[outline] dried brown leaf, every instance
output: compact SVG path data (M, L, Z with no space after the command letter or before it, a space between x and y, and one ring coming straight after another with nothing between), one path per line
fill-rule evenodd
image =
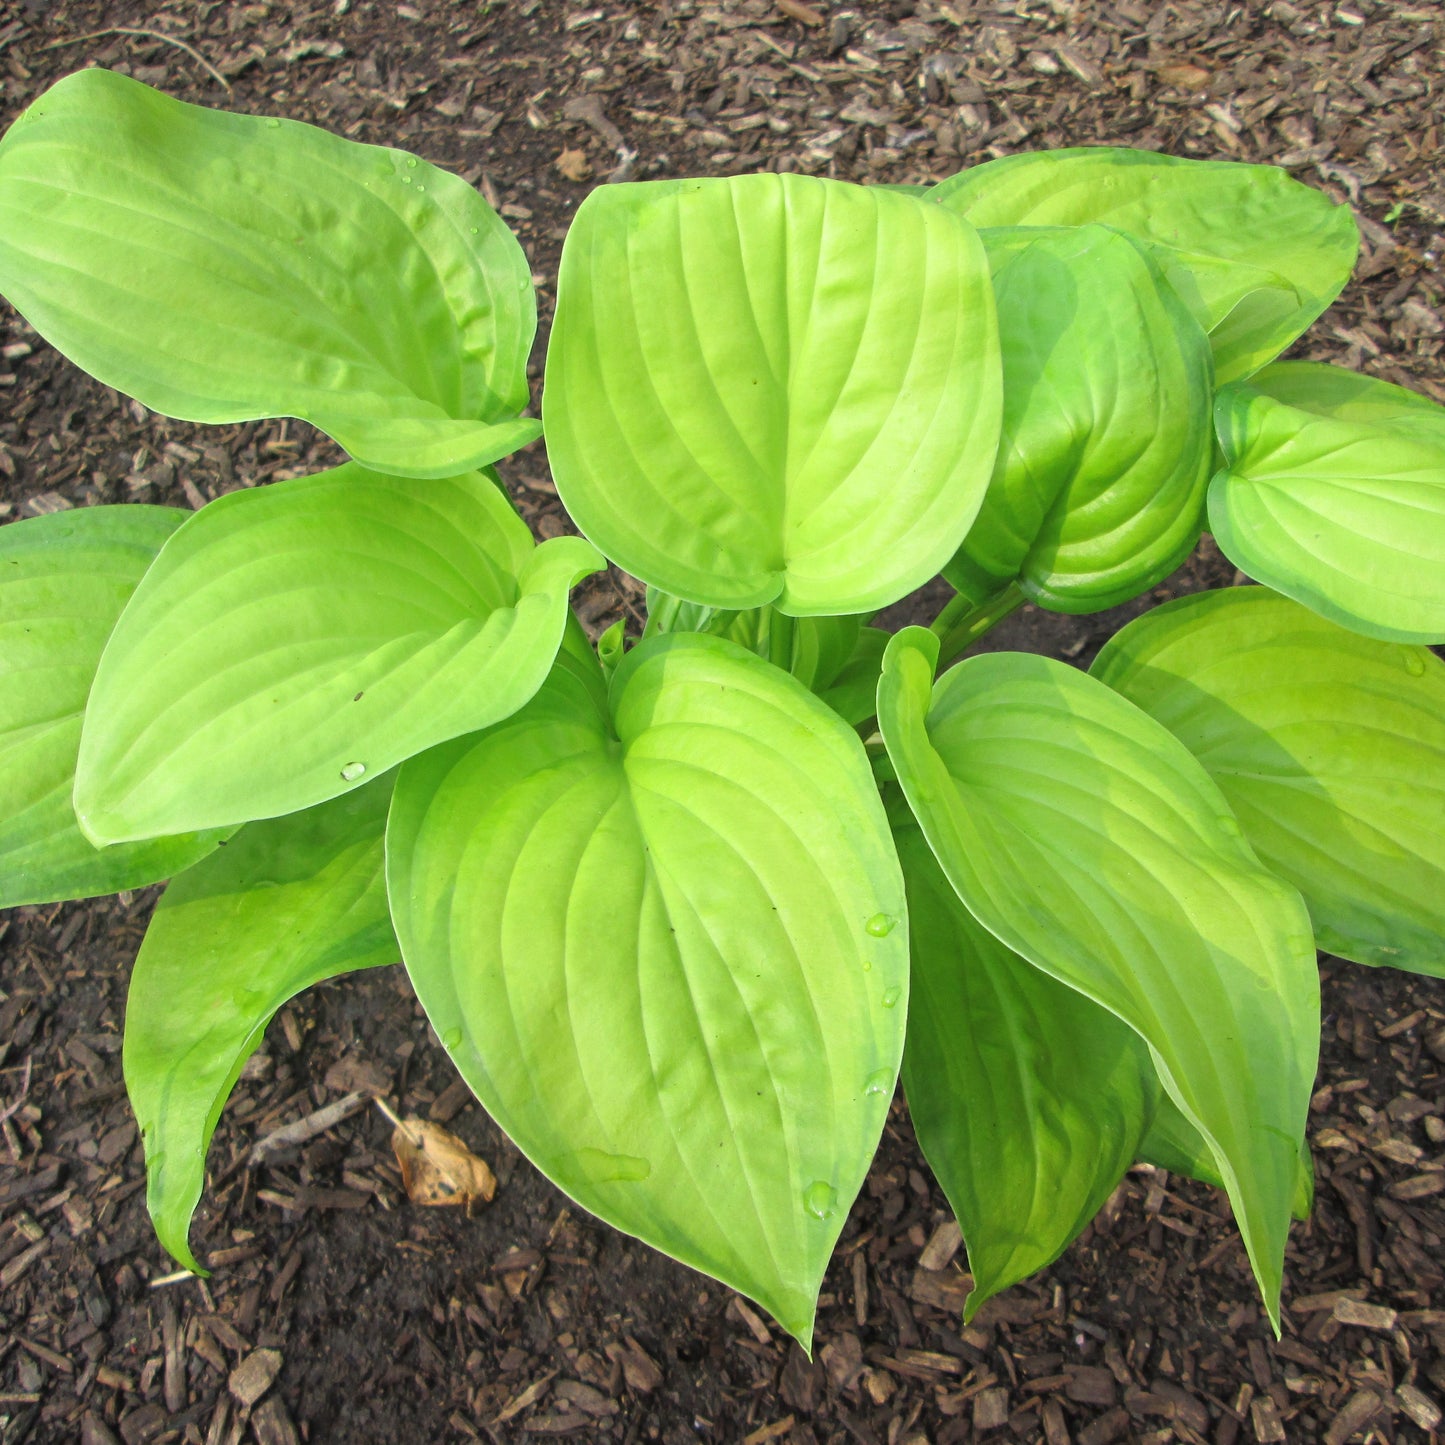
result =
M413 1118L404 1120L394 1129L391 1142L409 1199L414 1203L425 1206L461 1206L470 1210L479 1202L490 1202L495 1194L496 1180L488 1165L469 1150L461 1140L439 1125L430 1121Z
M555 168L566 180L576 183L583 183L591 177L592 170L585 151L578 149L563 149L553 163Z

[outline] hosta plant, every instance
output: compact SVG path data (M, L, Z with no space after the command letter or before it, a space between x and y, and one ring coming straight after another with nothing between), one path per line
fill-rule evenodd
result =
M979 1302L1055 1259L1139 1159L1226 1189L1270 1316L1276 1319L1289 1218L1311 1202L1305 1124L1320 1038L1316 945L1353 960L1445 976L1445 668L1427 646L1445 639L1445 410L1411 392L1325 365L1275 361L1345 285L1358 245L1350 211L1274 169L1100 148L1016 156L980 165L925 191L775 174L601 186L582 204L563 251L540 423L525 416L536 306L522 249L471 186L415 158L286 121L198 110L105 70L82 71L39 97L0 143L0 290L59 351L154 410L198 422L300 416L332 436L352 459L328 472L225 495L194 513L136 505L73 509L0 529L0 902L21 905L169 880L134 967L125 1026L124 1073L144 1137L150 1210L165 1248L197 1269L187 1237L218 1112L276 1009L308 984L401 957L440 1041L487 1110L546 1175L592 1213L753 1297L807 1346L821 1279L902 1077L920 1144L961 1222ZM1020 602L1082 614L1135 598L1173 572L1206 529L1257 585L1180 598L1124 627L1085 672L1040 655L966 652ZM557 490L581 533L535 544L491 467L544 429ZM646 629L589 642L569 610L569 589L608 560L648 585ZM869 619L942 573L955 592L932 625L883 633Z

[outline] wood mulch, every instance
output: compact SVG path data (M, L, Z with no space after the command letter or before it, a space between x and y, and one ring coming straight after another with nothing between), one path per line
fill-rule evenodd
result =
M0 1441L109 1444L584 1440L892 1445L973 1441L1120 1442L1438 1441L1445 1384L1445 991L1439 982L1324 960L1325 1050L1312 1115L1318 1207L1289 1245L1283 1340L1270 1337L1226 1206L1209 1189L1139 1168L1063 1259L962 1326L966 1281L957 1230L915 1147L901 1097L825 1283L813 1364L744 1300L589 1219L538 1177L457 1084L398 967L315 989L283 1010L242 1079L212 1147L210 1185L192 1236L211 1278L175 1282L144 1215L142 1158L120 1077L125 977L157 890L89 904L22 909L0 917ZM923 181L1020 148L1106 142L1275 164L1355 205L1366 239L1360 275L1300 349L1445 397L1442 148L1445 18L1438 1L1238 4L993 0L847 5L814 0L618 3L127 4L0 0L0 118L7 122L60 73L101 62L192 100L307 119L362 140L401 144L468 176L509 219L534 262L546 328L561 236L589 185L615 179L784 168L875 181ZM225 490L307 473L337 459L332 444L294 421L201 429L157 417L79 375L0 304L0 519L128 499L196 507ZM499 1193L475 1218L407 1204L380 1115L365 1107L309 1138L253 1146L359 1090L448 1125L496 1169ZM1207 540L1181 576L1128 610L1076 620L1025 610L998 638L1084 662L1121 617L1160 597L1234 578ZM504 465L508 483L540 536L567 530L539 444ZM588 584L578 606L591 629L640 612L641 588L614 571Z

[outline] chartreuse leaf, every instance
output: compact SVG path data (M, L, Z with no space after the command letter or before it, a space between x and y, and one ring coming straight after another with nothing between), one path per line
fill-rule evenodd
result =
M1139 1159L1163 1169L1221 1189L1226 1186L1203 1138L1166 1094L1161 1094L1156 1112L1139 1150ZM1313 1163L1307 1144L1302 1140L1300 1145L1299 1164L1291 1210L1294 1219L1306 1221L1312 1212L1314 1191Z
M1140 1035L1084 995L1036 968L993 936L966 910L916 826L904 826L894 832L907 886L911 936L911 997L902 1076L918 1141L962 1228L975 1285L964 1314L970 1319L984 1301L1053 1261L1090 1221L1135 1160L1161 1092L1154 1068Z
M200 1270L187 1243L190 1221L203 1187L206 1149L226 1100L275 1011L305 988L335 975L397 961L399 954L388 916L383 863L384 828L394 775L387 775L346 796L289 816L246 826L219 851L172 881L156 908L135 964L127 1001L123 1054L125 1083L142 1132L147 1164L147 1205L161 1243L185 1268Z
M1001 388L997 331L986 257L972 228L941 208L904 194L797 175L758 174L731 178L622 184L597 188L580 207L563 249L544 400L549 454L559 492L582 531L625 570L676 596L714 607L740 610L772 602L788 614L859 613L890 603L935 575L960 543L980 504L997 442Z
M486 733L441 745L402 767L388 830L388 884L403 955L432 1024L485 1107L534 1163L587 1210L756 1299L807 1346L822 1272L879 1140L901 1059L907 1000L907 935L902 878L863 746L847 725L787 674L724 639L680 633L655 637L630 650L611 680L609 717L571 666L560 666L528 707Z
M891 634L880 628L866 626L861 628L852 653L842 668L827 685L820 690L819 696L848 722L856 727L873 717L876 711L876 694L885 650Z
M1135 596L1172 571L1194 546L1201 529L1213 442L1211 426L1212 368L1208 339L1137 241L1102 225L1071 228L995 230L983 233L994 276L1004 367L1004 419L994 475L977 520L945 574L958 590L982 601L1016 579L1027 594L1046 608L1074 613L1100 610Z
M134 505L85 508L31 518L0 529L0 907L98 895L154 883L186 868L213 849L224 832L168 837L98 849L81 833L70 801L86 700L103 647L124 605L166 539L188 514L175 509Z
M1445 666L1425 647L1386 643L1357 635L1262 587L1207 592L1159 607L1126 626L1105 646L1091 671L1173 732L1217 782L1265 866L1299 888L1309 906L1320 946L1347 959L1445 977Z
M195 514L171 538L124 611L100 662L82 736L75 795L81 826L97 841L116 841L283 814L342 793L434 743L496 721L523 705L545 678L563 636L570 585L603 564L591 545L573 536L533 546L527 528L490 480L476 472L417 485L347 465L327 473L224 496Z
M1308 915L1298 892L1260 867L1219 790L1201 766L1165 728L1096 680L1051 659L1008 652L969 658L931 686L938 640L923 629L909 628L890 643L879 693L880 727L905 794L949 880L974 916L1005 945L1121 1018L1148 1043L1163 1086L1204 1137L1226 1186L1268 1310L1276 1323L1284 1246L1318 1049L1320 991Z
M1102 147L1020 154L971 168L929 190L928 200L954 209L980 228L1023 226L1076 226L1097 222L1125 231L1146 243L1170 283L1210 335L1219 381L1247 376L1281 352L1323 312L1348 280L1358 251L1358 231L1349 209L1273 167L1187 159L1131 149Z
M1250 379L1251 387L1286 405L1317 415L1349 423L1377 423L1417 435L1422 440L1445 441L1445 408L1421 394L1343 367L1308 361L1277 362Z
M352 142L297 122L212 111L176 101L132 79L90 68L62 79L31 104L0 142L0 290L53 345L85 370L167 415L207 423L295 415L317 425L366 466L403 476L446 476L502 457L538 435L540 426L518 415L529 401L525 365L535 329L535 301L527 261L505 224L467 183L399 151Z
M1445 641L1445 410L1400 388L1373 379L1342 380L1333 368L1289 366L1270 370L1248 384L1225 388L1216 402L1216 424L1226 463L1210 484L1208 501L1210 525L1223 552L1253 577L1348 628L1387 641L1417 643Z
M782 666L783 657L774 656L774 630L779 626L777 609L769 606L738 610L709 608L648 588L649 636L656 632L698 632L724 637ZM788 641L784 649L789 671L813 692L822 693L850 662L862 630L863 618L855 615L820 615L797 618L782 617Z

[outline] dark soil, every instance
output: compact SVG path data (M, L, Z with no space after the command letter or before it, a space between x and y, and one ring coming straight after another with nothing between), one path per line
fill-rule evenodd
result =
M176 1283L144 1215L142 1158L120 1078L124 983L156 890L129 897L15 911L0 927L0 1442L394 1442L570 1436L589 1440L763 1442L1149 1441L1436 1441L1445 1391L1445 995L1441 983L1324 960L1325 1048L1311 1134L1319 1175L1316 1212L1289 1247L1283 1340L1270 1337L1225 1202L1206 1188L1140 1168L1060 1262L961 1325L965 1281L946 1205L917 1153L901 1098L824 1287L814 1365L732 1294L580 1214L524 1162L457 1084L398 967L314 990L283 1011L232 1100L213 1147L211 1183L192 1237L212 1277ZM306 119L363 140L401 144L464 174L501 208L532 256L545 311L568 218L593 180L790 168L865 180L924 180L1021 148L1119 141L1189 155L1272 161L1355 205L1367 238L1360 276L1301 349L1445 397L1441 279L1443 16L1438 1L1243 4L993 0L876 4L669 0L665 3L155 4L0 0L0 117L6 122L59 74L100 62L198 102ZM222 491L319 469L338 455L324 437L285 421L204 430L156 417L78 374L11 312L0 308L0 475L4 518L127 499L198 506ZM252 1142L357 1086L378 1091L400 1109L444 1119L497 1168L499 1194L475 1219L406 1203L379 1114L363 1111L292 1155L249 1169ZM999 642L1086 662L1120 616L1067 619L1027 609L995 634ZM541 536L566 528L538 446L504 464L509 485ZM583 591L578 608L592 629L640 608L640 587L614 572ZM1209 543L1154 599L1235 578Z

